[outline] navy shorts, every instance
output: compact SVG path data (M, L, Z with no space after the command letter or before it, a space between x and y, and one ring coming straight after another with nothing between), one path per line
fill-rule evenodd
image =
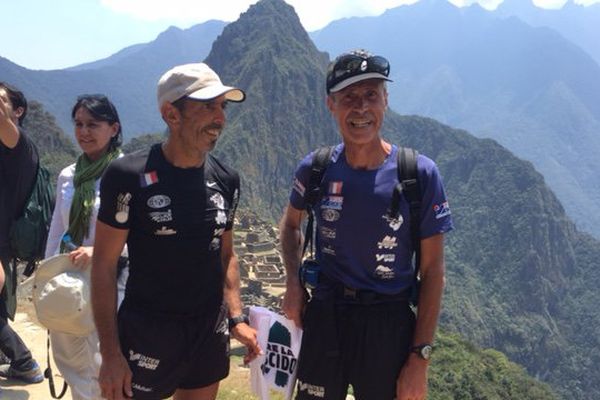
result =
M303 322L304 330L298 368L297 400L345 400L348 386L352 385L355 398L359 400L390 400L395 398L396 382L401 368L408 356L414 331L415 316L406 301L365 305L359 304L335 304L331 301L313 299L307 306Z
M121 344L121 349L133 374L132 386L135 399L158 399L170 397L178 389L195 389L208 386L225 378L229 372L229 334L227 324L227 310L223 305L220 310L216 310L203 317L176 317L151 315L125 307L120 308L118 316L119 335Z

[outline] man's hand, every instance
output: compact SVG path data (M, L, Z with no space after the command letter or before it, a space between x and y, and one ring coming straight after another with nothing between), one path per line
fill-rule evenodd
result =
M102 397L109 400L121 400L133 397L132 386L132 374L127 362L122 354L120 353L111 356L103 357L99 375L99 382Z
M247 350L247 353L244 357L244 363L247 364L263 353L258 343L257 338L257 331L246 323L242 322L235 325L231 330L231 335L245 346Z
M407 360L402 368L396 384L396 400L422 400L426 399L427 393L427 377L428 361L421 359L415 354L410 354Z
M80 269L84 269L91 261L93 253L93 246L81 246L74 250L69 253L69 258L76 267Z
M282 306L282 310L286 318L293 320L297 327L302 328L302 318L307 299L306 291L300 286L299 282L295 281L294 283L288 283L286 287L286 291L283 298Z

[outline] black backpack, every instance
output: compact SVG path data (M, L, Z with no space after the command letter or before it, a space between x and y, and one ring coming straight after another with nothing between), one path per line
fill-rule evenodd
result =
M420 246L419 228L420 222L420 211L422 198L418 180L417 163L418 151L405 147L398 147L397 167L399 183L395 186L388 215L392 218L398 218L400 202L403 195L409 204L410 216L410 227L412 246L414 257L414 273L413 286L410 303L416 306L418 302L419 286ZM311 253L314 233L313 227L314 221L313 208L321 198L321 185L325 171L330 162L334 146L326 146L315 150L311 166L311 172L306 190L305 200L308 217L303 254L310 242L311 245Z
M35 263L44 257L46 243L55 201L55 191L54 186L50 181L50 175L48 170L39 164L34 185L21 214L12 224L10 229L9 236L11 253L15 266L17 261L26 262L27 265L24 271L24 276L29 276L35 271Z

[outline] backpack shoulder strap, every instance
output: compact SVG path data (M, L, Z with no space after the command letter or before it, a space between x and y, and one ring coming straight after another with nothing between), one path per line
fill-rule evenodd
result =
M311 252L312 254L313 230L313 225L314 221L313 208L320 199L322 195L321 190L321 185L325 171L331 160L331 156L335 147L333 146L325 146L317 149L314 154L312 159L310 175L305 194L305 209L308 214L308 222L306 227L304 244L302 254L304 254L309 243L311 244Z
M401 192L409 204L410 225L410 229L412 248L414 252L415 262L413 286L413 292L411 302L416 306L418 299L418 295L420 259L420 241L419 232L422 197L418 177L417 159L419 153L415 149L404 147L398 147L398 179ZM397 209L400 206L396 205Z
M330 162L334 146L324 146L316 150L313 156L310 175L305 198L306 208L308 212L319 200L321 196L321 185L324 173Z

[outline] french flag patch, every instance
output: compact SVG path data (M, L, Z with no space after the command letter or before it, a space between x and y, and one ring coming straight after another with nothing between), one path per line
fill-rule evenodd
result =
M342 181L333 181L329 183L329 194L335 195L339 195L342 193L342 189L343 183Z
M150 172L144 173L140 175L140 181L141 187L146 187L154 184L158 182L158 177L156 171L152 171Z

